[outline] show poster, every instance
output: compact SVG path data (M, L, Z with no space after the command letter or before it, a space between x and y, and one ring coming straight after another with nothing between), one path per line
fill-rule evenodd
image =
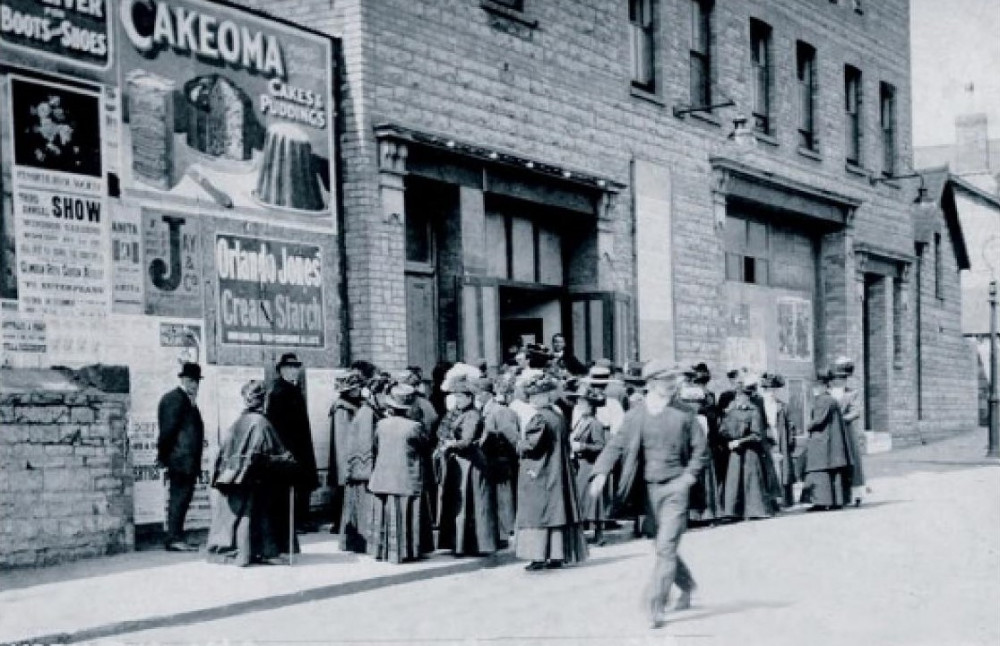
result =
M145 314L153 315L200 318L203 312L202 291L200 276L201 257L200 222L197 216L154 209L142 209Z
M105 316L110 308L107 269L108 223L101 135L101 93L99 89L87 90L11 75L10 80L10 113L13 133L13 189L19 308L22 313L72 317Z
M48 59L96 70L107 70L113 61L111 20L109 14L110 0L0 0L0 51L6 48L22 51L34 58Z
M218 284L218 318L220 339L223 344L243 345L322 348L325 344L325 312L323 303L322 252L318 246L267 239L260 239L217 233L214 253Z
M189 204L217 215L239 217L255 215L274 223L320 226L333 232L335 226L333 106L332 40L219 4L194 0L121 0L119 15L119 73L124 102L121 140L123 177L126 190L138 195L158 198L169 197L171 203Z

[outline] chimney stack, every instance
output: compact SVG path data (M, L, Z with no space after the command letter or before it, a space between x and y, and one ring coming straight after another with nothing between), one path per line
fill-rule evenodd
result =
M990 166L988 132L988 119L986 113L975 113L957 116L956 121L956 148L953 172L959 175L990 172Z

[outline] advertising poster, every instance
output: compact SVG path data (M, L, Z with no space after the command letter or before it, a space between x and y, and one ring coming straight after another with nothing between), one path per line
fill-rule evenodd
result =
M215 241L215 267L218 283L218 318L220 339L223 344L294 347L325 347L325 319L323 303L322 254L320 246L223 234L217 234Z
M141 195L196 205L219 215L257 215L270 222L324 227L335 230L333 183L334 174L332 40L218 4L196 0L121 0L119 12L119 73L124 105L121 137L122 173L126 189Z
M130 406L128 428L129 449L135 477L134 508L136 524L160 523L164 520L166 503L164 475L156 463L157 454L156 447L159 433L157 411L160 397L179 384L177 375L182 362L195 360L202 363L204 377L197 401L205 424L205 444L202 463L203 470L187 522L188 527L207 526L210 518L207 493L208 469L217 437L215 422L217 418L212 367L204 365L202 353L203 327L200 321L137 316L116 316L110 319L109 332L117 341L103 347L99 356L101 362L128 366L130 378Z
M2 329L2 366L6 368L13 367L39 367L48 350L46 324L42 319L23 317L15 311L8 311L5 307L0 318Z
M778 337L778 344L779 358L783 360L812 361L812 304L810 300L797 298L778 298L777 303Z
M118 200L110 200L111 234L112 306L112 312L124 314L141 314L144 310L144 286L142 224L138 210L126 207Z
M201 318L203 309L202 288L199 269L201 265L199 220L196 216L153 209L142 209L145 314Z
M110 0L0 0L0 50L9 49L30 55L32 59L50 60L96 70L107 70L113 61L111 19L109 15Z
M106 274L107 220L100 135L101 115L101 93L12 76L10 80L10 113L12 121L14 155L13 186L19 308L22 313L74 317L105 316L110 306Z

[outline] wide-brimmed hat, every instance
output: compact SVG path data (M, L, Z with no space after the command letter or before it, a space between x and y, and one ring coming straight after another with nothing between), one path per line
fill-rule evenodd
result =
M203 379L200 365L192 362L184 362L181 367L181 369L177 376L180 378L190 378L199 381Z
M612 376L612 371L610 362L599 360L589 368L587 376L585 380L591 384L600 385L604 385L608 384Z
M602 390L581 383L576 390L566 393L566 397L572 400L585 399L595 406L602 406L606 401L606 395Z
M644 364L642 362L632 361L633 362L628 362L624 365L622 378L625 383L634 386L640 386L644 384L645 380L642 376Z
M839 356L834 362L832 370L835 378L845 378L849 377L854 373L855 367L854 362L849 358L845 356Z
M678 394L679 399L686 402L701 402L706 398L706 394L703 388L692 384L686 384L679 389Z
M386 405L398 410L408 410L414 405L416 396L416 390L411 385L399 383L391 388L385 400Z
M785 384L785 380L783 376L777 373L765 372L760 379L760 384L761 388L776 389L782 388Z
M357 371L352 370L339 376L336 380L334 386L337 391L342 393L363 387L365 382L363 376Z
M285 366L290 366L301 367L302 363L295 353L283 353L275 367L279 369Z
M646 381L667 379L674 378L684 375L687 369L677 364L664 359L652 359L644 365L642 376Z
M520 385L524 393L529 396L555 391L559 388L559 381L548 374L542 373L530 378Z
M478 377L473 378L465 375L461 375L451 381L448 392L455 394L466 394L473 395L479 390L478 385L478 381L482 378Z
M267 391L266 387L263 381L259 380L249 380L241 389L241 394L244 404L248 408L254 408L262 405L266 397Z
M708 384L711 380L711 373L706 363L701 362L691 367L689 375L693 383L701 385Z
M828 368L817 373L816 379L819 383L828 384L834 379L836 378L834 371Z

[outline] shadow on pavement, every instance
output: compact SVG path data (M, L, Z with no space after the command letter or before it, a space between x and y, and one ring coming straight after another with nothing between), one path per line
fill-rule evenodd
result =
M644 554L628 554L613 556L590 558L582 563L572 565L571 569L578 569L592 567L602 566L621 561L630 560L638 558L646 558L650 555Z
M689 610L681 611L676 614L668 612L667 626L688 621L693 621L709 617L715 617L725 615L737 614L751 610L764 609L781 609L790 607L793 603L787 602L772 602L756 600L740 600L703 608L696 606Z

